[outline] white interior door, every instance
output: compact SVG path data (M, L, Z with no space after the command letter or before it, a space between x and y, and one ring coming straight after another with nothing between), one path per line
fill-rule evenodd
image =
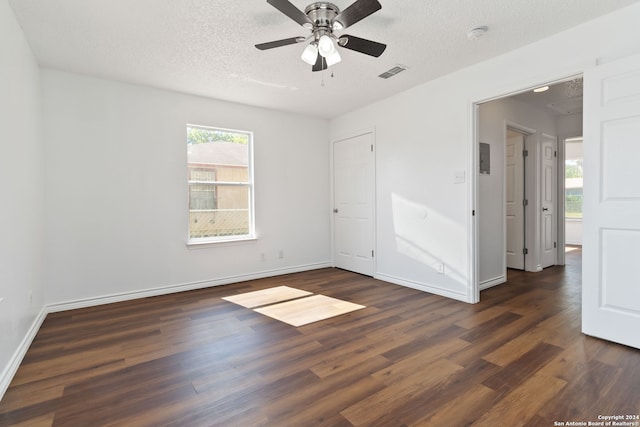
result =
M524 159L523 155L524 147L524 135L508 130L507 132L506 151L506 172L505 176L506 192L506 262L507 268L519 269L523 270L525 266L524 261L524 232L525 228L524 211Z
M557 138L553 136L542 134L541 141L541 165L542 169L541 178L541 207L542 211L541 216L541 267L545 268L556 264L556 243L557 229L556 222L557 218L556 205L557 169Z
M373 276L374 272L373 258L374 254L374 167L373 134L369 133L338 141L333 143L334 163L334 262L337 267L367 275Z
M638 161L640 153L640 54L626 59L599 66L584 73L584 134L583 273L583 290L582 327L584 333L640 349L640 281L638 274L638 261L640 257L640 184L637 177Z

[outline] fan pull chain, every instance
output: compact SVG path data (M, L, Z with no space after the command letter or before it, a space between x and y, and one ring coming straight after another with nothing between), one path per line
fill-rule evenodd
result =
M321 81L321 87L325 87L325 78L329 70L329 68L328 67L323 70L322 69L321 76L322 76ZM331 71L330 78L333 79L334 77L334 73L333 68ZM324 58L323 59L324 61Z

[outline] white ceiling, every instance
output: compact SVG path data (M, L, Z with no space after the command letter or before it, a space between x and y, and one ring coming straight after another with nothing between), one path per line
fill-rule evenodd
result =
M264 51L256 50L254 44L297 36L307 36L309 32L262 0L9 0L32 48L41 66L270 108L329 118L354 109L445 74L519 47L638 1L634 0L380 0L383 9L342 32L388 44L387 49L379 59L342 49L343 61L324 72L313 73L300 58L304 45L297 44ZM387 81L376 77L398 63L410 68ZM472 42L466 38L467 31L481 25L489 26L488 34ZM343 11L353 0L332 0ZM303 10L310 1L291 0L294 5Z
M583 82L582 77L579 77L554 84L548 85L548 90L541 92L535 92L531 90L518 94L512 96L513 98L546 110L549 114L557 116L562 115L571 115L583 112Z

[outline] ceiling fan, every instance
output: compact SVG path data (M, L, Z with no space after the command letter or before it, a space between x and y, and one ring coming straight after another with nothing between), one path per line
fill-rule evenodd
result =
M345 29L381 9L381 4L376 0L358 0L342 11L334 4L327 2L316 2L307 6L303 12L287 0L266 0L271 5L306 29L311 30L311 35L307 37L295 37L254 45L261 50L265 50L283 46L310 41L302 54L301 59L312 66L312 71L321 71L341 61L337 46L376 57L380 56L386 48L385 44L345 34L336 36L335 32Z

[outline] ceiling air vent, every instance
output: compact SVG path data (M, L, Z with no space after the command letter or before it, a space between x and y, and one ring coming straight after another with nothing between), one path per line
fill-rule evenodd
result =
M398 74L399 73L407 69L408 68L402 65L397 65L392 68L381 74L378 77L385 79L387 79Z

